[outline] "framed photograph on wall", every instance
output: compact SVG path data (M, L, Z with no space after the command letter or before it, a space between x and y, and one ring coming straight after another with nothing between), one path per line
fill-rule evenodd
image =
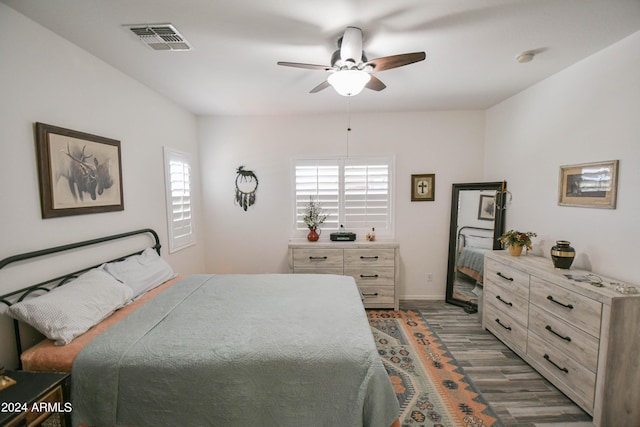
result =
M120 141L41 123L35 123L37 157L42 217L47 218L124 210L123 195Z
M415 174L411 176L411 201L435 201L435 174Z
M478 220L485 220L492 221L495 219L496 197L491 195L480 195L479 201L478 216Z
M560 166L559 187L559 195L558 204L562 206L571 206L616 209L616 204L617 190L618 160L608 161L562 166Z

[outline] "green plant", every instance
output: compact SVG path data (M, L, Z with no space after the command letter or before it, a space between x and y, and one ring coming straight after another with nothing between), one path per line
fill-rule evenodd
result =
M531 237L535 237L538 235L534 232L523 232L515 230L509 230L500 237L499 239L503 246L507 245L514 246L525 246L528 252L532 247Z
M322 209L319 202L314 202L310 196L309 200L309 204L307 206L307 210L303 220L309 229L317 228L327 219L328 215L323 213Z

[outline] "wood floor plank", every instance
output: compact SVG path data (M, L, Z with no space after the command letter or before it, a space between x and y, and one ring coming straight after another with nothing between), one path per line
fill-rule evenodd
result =
M478 313L468 314L462 308L439 301L401 301L400 308L420 311L479 390L505 424L510 427L593 427L590 416L581 409L489 332L482 329Z

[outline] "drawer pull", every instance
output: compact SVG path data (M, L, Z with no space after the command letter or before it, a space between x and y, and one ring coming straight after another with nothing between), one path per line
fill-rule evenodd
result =
M496 295L496 299L497 299L504 304L510 307L511 307L514 305L510 302L508 302L501 298L502 297L498 295L497 297Z
M568 374L569 372L569 370L567 368L563 367L561 367L553 361L551 359L549 355L548 354L544 354L544 359L546 360L559 370L564 372Z
M495 321L497 323L502 327L507 330L511 331L513 329L509 326L505 326L504 324L502 324L499 318L496 318Z
M377 291L376 293L364 293L363 291L363 296L368 297L374 297L378 296L378 295Z
M312 260L326 260L327 258L327 256L309 256L309 259Z
M560 335L558 332L554 331L550 325L546 325L545 329L547 330L558 337L568 342L570 342L572 341L570 337Z
M360 274L360 278L378 278L379 276L378 274L368 275Z
M557 304L561 306L569 309L573 309L575 307L571 304L564 304L554 299L553 296L549 295L547 298L548 300Z
M376 260L380 257L376 256L360 256L360 259L364 260L369 259Z
M506 280L513 282L514 279L510 277L508 277L504 275L500 272L495 273L500 277Z

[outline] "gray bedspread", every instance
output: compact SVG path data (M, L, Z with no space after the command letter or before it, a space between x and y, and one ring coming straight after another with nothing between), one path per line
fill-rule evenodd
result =
M466 268L478 273L472 277L482 283L483 282L482 278L484 273L484 256L489 249L478 248L472 247L464 247L461 252L458 261L458 267Z
M84 424L99 426L131 425L148 426L390 426L399 415L399 406L389 378L379 357L355 282L352 277L321 275L275 275L200 275L190 276L169 288L90 343L76 358L72 372L73 425Z

